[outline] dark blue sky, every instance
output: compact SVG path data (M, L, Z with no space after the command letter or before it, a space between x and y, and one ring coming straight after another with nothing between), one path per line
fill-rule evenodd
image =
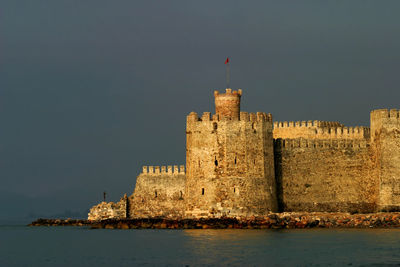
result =
M400 31L400 1L203 1L61 0L57 1L3 0L0 4L0 198L1 218L24 217L30 212L41 214L55 214L66 210L83 211L101 200L101 194L106 189L111 200L117 200L125 193L131 193L142 165L185 164L185 116L190 112L213 111L213 90L225 88L225 58L231 57L231 87L243 89L242 109L251 112L260 111L271 112L276 120L335 120L350 126L369 125L369 111L376 108L399 107Z

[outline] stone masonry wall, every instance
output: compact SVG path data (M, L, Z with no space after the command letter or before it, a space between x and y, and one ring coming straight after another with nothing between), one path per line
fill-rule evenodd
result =
M377 180L380 182L379 187L380 193L378 203L378 210L389 211L400 211L400 121L399 110L393 109L389 110L385 109L371 111L371 133L373 149L376 154L376 158L374 167L378 171L377 176Z
M185 181L186 179L184 167L182 164L178 170L178 166L154 166L144 166L141 174L137 178L134 194L129 197L130 209L130 218L142 218L157 217L176 218L183 217L184 213Z
M126 193L124 197L120 199L120 201L116 203L112 202L104 202L104 201L95 206L91 208L89 213L88 216L88 220L93 220L93 221L109 219L123 219L127 218L127 214L128 204Z
M275 164L278 187L278 195L281 211L307 211L312 212L316 211L333 212L339 211L350 212L372 212L376 210L376 204L378 197L378 182L373 166L374 156L367 140L309 140L301 138L297 139L275 140Z

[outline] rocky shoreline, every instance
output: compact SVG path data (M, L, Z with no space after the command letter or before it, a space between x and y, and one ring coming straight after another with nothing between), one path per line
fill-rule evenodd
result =
M212 218L190 219L167 219L163 218L137 219L110 219L99 221L94 221L74 219L38 219L28 225L31 226L85 226L94 229L292 229L315 228L400 228L400 213L382 213L360 214L336 213L276 213L261 217L239 218Z

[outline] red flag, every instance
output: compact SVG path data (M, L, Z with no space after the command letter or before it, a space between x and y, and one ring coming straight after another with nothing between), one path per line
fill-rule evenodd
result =
M225 62L225 64L229 63L229 57L228 57Z

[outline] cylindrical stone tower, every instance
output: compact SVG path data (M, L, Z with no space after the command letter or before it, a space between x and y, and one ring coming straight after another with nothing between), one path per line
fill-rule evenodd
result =
M214 91L215 100L215 104L216 114L221 118L223 117L231 119L239 120L240 110L240 99L242 94L242 90L238 88L238 91L233 91L232 93L232 89L228 88L227 88L225 93L221 94L217 91Z

